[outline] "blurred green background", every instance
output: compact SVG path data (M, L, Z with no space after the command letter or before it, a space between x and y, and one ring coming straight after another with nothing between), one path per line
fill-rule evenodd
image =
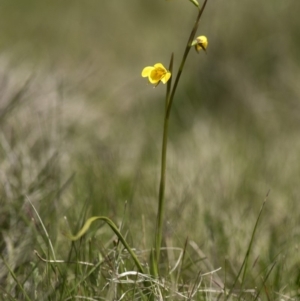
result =
M36 244L28 220L35 216L26 200L27 195L37 207L54 240L59 245L65 243L59 225L66 215L72 228L90 215L107 215L118 223L124 219L135 247L145 249L152 243L156 212L164 102L164 85L153 89L140 75L142 68L158 62L168 65L171 53L175 54L176 71L197 13L195 8L188 0L72 1L0 0L0 200L3 210L0 217L2 231L1 248L11 246L16 267L32 257L32 245ZM300 231L299 220L300 140L299 136L300 84L300 2L295 0L231 1L214 0L208 2L198 32L207 36L209 40L207 55L191 51L175 98L170 127L166 200L167 204L165 234L174 246L183 246L186 236L198 245L213 267L224 267L225 258L233 269L237 271L244 257L259 210L268 191L270 192L257 235L252 256L253 281L259 279L273 262L277 261L269 284L278 290L287 291L300 284L299 254L298 247ZM26 252L17 252L23 248Z

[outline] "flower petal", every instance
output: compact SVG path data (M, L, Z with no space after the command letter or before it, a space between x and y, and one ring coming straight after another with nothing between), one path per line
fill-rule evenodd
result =
M200 36L196 38L197 43L195 47L197 52L201 51L199 50L203 50L205 51L208 45L208 41L206 37L207 36Z
M154 84L158 83L161 79L162 75L158 72L157 73L157 69L154 68L149 75L148 78L150 82L150 83Z
M171 73L169 72L167 72L163 78L161 80L163 84L167 83L167 82L171 77Z
M153 66L157 69L162 69L166 72L167 72L166 68L160 63L157 63Z
M149 67L145 67L142 71L141 76L144 77L148 77L154 69L154 67L147 66Z

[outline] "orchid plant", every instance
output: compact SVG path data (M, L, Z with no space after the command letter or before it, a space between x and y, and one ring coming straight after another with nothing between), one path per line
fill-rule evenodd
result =
M142 71L141 76L147 78L150 83L156 86L161 82L166 85L165 109L162 141L161 164L161 169L158 200L158 206L155 237L154 242L154 246L151 252L150 267L150 272L153 277L159 277L159 264L163 230L164 211L165 203L165 188L166 174L167 152L168 130L170 114L177 87L187 58L191 48L194 47L197 52L206 51L208 44L206 36L202 35L195 38L201 17L208 1L209 0L204 0L204 1L201 7L197 1L198 0L188 0L191 2L197 7L198 11L195 23L188 38L183 56L173 84L172 86L173 70L173 64L174 56L172 53L169 66L167 70L162 63L157 63L152 66L145 67ZM83 236L88 230L94 221L103 221L111 228L125 248L129 253L133 260L139 273L147 274L147 272L132 249L130 247L116 225L108 218L104 216L94 216L87 220L80 231L75 236L70 233L64 233L68 238L73 241L77 240Z
M157 86L161 81L164 85L167 83L165 103L165 110L162 142L161 165L161 169L159 189L157 218L156 225L155 240L154 247L151 253L151 271L152 275L157 276L159 275L159 271L158 267L160 256L161 245L162 241L165 198L166 163L167 157L167 147L168 131L169 119L175 93L188 55L191 47L194 47L198 53L202 50L206 51L208 44L208 40L206 36L202 35L195 38L196 33L198 28L200 19L208 1L205 0L201 8L196 0L190 0L199 10L195 23L188 40L186 46L181 62L180 66L175 79L174 85L172 87L172 79L171 81L174 57L172 53L168 71L161 63L157 63L152 67L145 67L141 72L142 77L148 77L149 82Z

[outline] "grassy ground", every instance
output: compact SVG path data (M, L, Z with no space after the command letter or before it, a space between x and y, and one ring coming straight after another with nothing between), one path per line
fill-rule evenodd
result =
M118 275L136 270L127 253L107 226L98 223L78 242L72 243L61 233L69 227L74 234L89 216L104 215L113 220L144 263L148 261L155 225L158 188L164 93L163 85L153 89L139 76L143 67L161 61L167 66L171 52L175 52L175 69L178 64L195 17L196 9L186 0L118 1L32 1L3 0L0 4L0 201L0 250L0 295L3 300L130 300L143 298L144 287L136 275L123 274L124 283L119 283ZM198 31L209 37L208 55L191 52L176 96L170 124L164 244L161 266L164 282L150 282L152 291L161 298L204 300L226 298L218 291L232 288L246 254L260 209L269 192L255 235L246 272L240 276L231 299L298 300L300 284L299 254L300 216L298 211L300 146L299 134L300 52L298 2L274 0L258 1L215 1L209 1ZM180 260L186 242L184 259Z

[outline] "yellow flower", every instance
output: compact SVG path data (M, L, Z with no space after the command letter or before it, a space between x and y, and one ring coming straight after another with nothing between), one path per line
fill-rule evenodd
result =
M158 63L153 66L154 67L150 66L146 67L142 70L142 74L141 72L142 77L148 77L150 83L153 84L157 84L157 86L160 82L160 81L164 84L169 80L171 76L171 72L167 71L167 69L160 63Z
M192 46L195 46L196 51L199 52L201 50L207 51L206 50L206 49L208 45L208 41L206 37L207 36L201 36L197 37L192 43Z

